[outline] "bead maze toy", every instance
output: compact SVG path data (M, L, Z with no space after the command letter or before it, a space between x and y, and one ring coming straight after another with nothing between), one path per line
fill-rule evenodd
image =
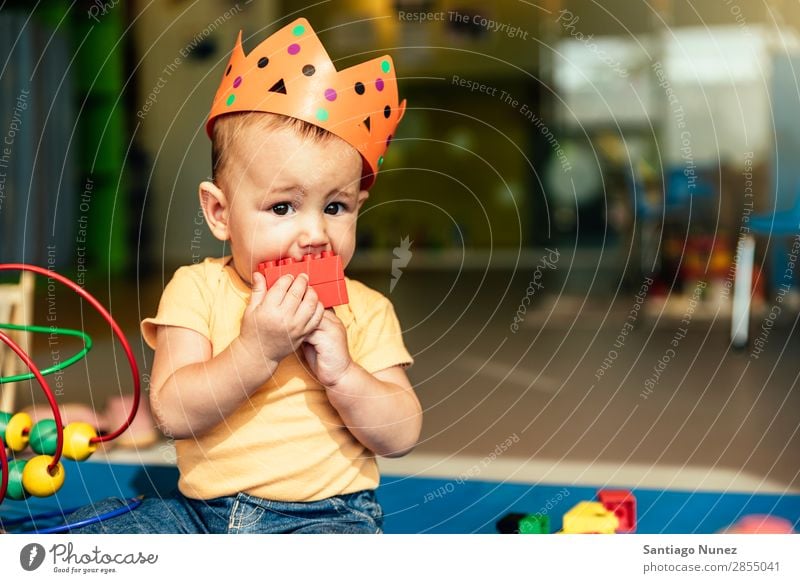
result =
M54 395L44 377L67 367L81 360L91 348L92 342L88 335L80 331L20 324L0 324L0 338L29 369L28 373L0 377L0 385L35 378L42 389L52 410L53 419L43 419L34 424L27 413L21 412L14 414L0 410L0 505L6 497L21 501L29 496L46 497L55 494L65 482L65 471L60 461L62 457L77 461L83 461L90 457L101 443L115 440L130 426L138 410L141 392L138 367L131 348L123 332L106 309L91 295L71 280L50 270L31 265L19 264L0 264L0 271L18 271L41 275L62 283L86 300L108 322L121 345L129 363L134 385L131 409L126 419L118 429L100 436L93 426L84 422L73 422L63 426L60 412ZM27 352L3 330L39 333L57 333L81 338L85 346L77 354L63 362L40 371ZM18 456L29 446L36 455L27 460ZM14 460L7 459L6 447L13 452ZM125 508L133 509L132 504Z
M283 275L291 274L295 277L304 272L309 278L309 284L316 292L322 305L326 308L349 303L345 282L341 258L330 251L323 251L320 255L306 254L299 262L291 258L282 259L278 261L269 261L260 263L257 269L265 275L268 290Z

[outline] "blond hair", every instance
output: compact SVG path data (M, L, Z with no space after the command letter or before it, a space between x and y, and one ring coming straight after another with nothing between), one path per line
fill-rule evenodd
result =
M277 131L283 129L294 131L298 136L318 142L337 137L325 129L302 120L282 115L262 112L236 112L221 116L215 120L212 132L212 180L219 186L224 178L225 170L229 162L229 157L236 139L248 128L264 131Z

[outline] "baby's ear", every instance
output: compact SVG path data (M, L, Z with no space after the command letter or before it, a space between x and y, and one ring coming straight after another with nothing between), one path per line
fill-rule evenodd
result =
M207 224L213 235L218 239L222 241L228 240L230 236L228 225L229 213L229 202L225 194L217 185L210 181L203 181L199 186L199 194L200 204Z
M361 211L360 210L364 203L365 203L369 196L369 192L365 190L361 190L358 194L357 203L357 210Z

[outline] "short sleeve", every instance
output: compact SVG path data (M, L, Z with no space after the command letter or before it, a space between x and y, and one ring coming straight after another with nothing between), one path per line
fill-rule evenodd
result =
M210 292L202 274L196 266L179 268L165 288L161 298L156 316L142 321L141 326L142 335L149 346L155 350L157 330L157 326L174 326L186 328L196 331L206 337L210 337L209 321L210 315Z
M368 316L359 328L359 340L354 360L366 370L371 373L395 366L407 367L413 364L413 359L406 347L403 340L401 327L392 304L385 296L375 292L375 297L371 299L367 312Z

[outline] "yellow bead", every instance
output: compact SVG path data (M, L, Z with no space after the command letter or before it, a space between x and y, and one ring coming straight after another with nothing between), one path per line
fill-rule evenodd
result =
M22 472L22 484L26 492L32 496L41 497L51 496L60 489L64 482L65 478L65 472L61 463L57 464L52 473L48 472L48 466L53 462L53 457L46 455L40 455L29 459Z
M32 418L26 413L21 412L14 415L8 422L5 433L5 441L7 446L14 451L19 452L23 450L27 447L29 440L29 432L32 426Z
M83 422L74 422L68 424L64 429L64 438L63 453L64 457L77 461L82 461L88 458L97 448L96 444L89 442L92 438L97 437L97 433L94 427L87 423Z

